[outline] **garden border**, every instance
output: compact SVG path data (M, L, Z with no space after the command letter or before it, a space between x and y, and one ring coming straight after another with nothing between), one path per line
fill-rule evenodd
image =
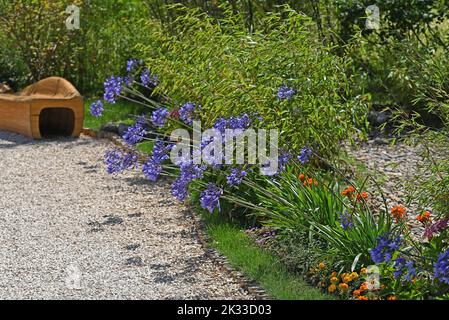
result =
M206 256L216 265L238 283L243 290L254 296L256 300L269 300L273 299L255 280L251 280L241 272L232 267L227 258L217 250L210 247L211 238L207 233L204 219L193 209L191 205L187 205L187 213L193 220L196 233L201 246L204 251ZM97 131L92 129L84 128L81 133L86 136L96 139L106 139L123 149L127 150L131 150L130 147L124 144L117 134L101 130ZM140 151L132 149L135 153L136 151L140 158L145 158L144 154Z

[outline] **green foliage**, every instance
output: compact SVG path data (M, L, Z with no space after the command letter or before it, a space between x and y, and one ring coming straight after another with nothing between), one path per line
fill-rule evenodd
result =
M161 29L157 32L152 33L153 39L150 45L141 45L148 65L161 77L161 83L157 90L167 93L178 105L190 100L202 106L202 121L204 126L211 126L216 117L233 115L245 112L250 113L256 112L264 118L263 122L269 128L278 128L291 149L298 149L307 144L326 155L333 155L339 150L338 144L342 139L351 138L358 131L354 128L364 122L364 112L367 103L362 96L349 102L344 98L349 91L350 83L344 74L345 61L333 55L329 49L316 42L306 26L310 23L308 18L285 7L282 14L269 14L263 20L264 30L249 35L238 22L239 18L230 12L218 23L204 14L183 9L184 15L178 18L173 26L176 36ZM283 83L298 90L298 94L291 100L281 101L275 98L278 89Z
M296 275L288 272L282 262L272 254L254 244L254 242L241 230L233 224L224 223L207 213L203 213L207 223L208 232L211 238L211 245L216 248L227 257L232 266L238 269L256 281L273 297L277 299L292 299L299 300L303 299L312 300L324 300L331 299L331 297L320 293L318 290L310 287L301 279Z
M79 0L75 1L63 0L52 1L44 0L31 1L27 0L10 1L6 0L0 0L0 39L6 39L0 42L0 64L1 68L0 81L8 81L17 88L48 76L56 75L69 79L81 92L94 92L100 89L102 83L107 76L122 71L124 62L135 54L134 45L138 42L145 42L145 35L151 31L140 28L140 21L147 16L146 7L139 1L95 1ZM68 5L77 5L80 9L80 30L67 30L65 23L68 16L64 11Z
M374 248L378 237L392 231L392 222L388 213L380 210L374 214L364 202L357 201L353 198L340 198L340 186L335 182L328 183L324 177L312 178L319 184L305 185L295 174L287 172L280 175L280 180L268 180L266 188L256 188L262 209L257 210L256 214L266 219L263 223L277 229L303 232L308 231L311 236L316 236L327 245L323 248L319 247L311 248L317 253L326 256L339 265L343 266L348 269L352 267L354 263L361 265L369 265L371 261L368 249ZM340 215L344 212L351 216L352 226L344 229L341 224Z

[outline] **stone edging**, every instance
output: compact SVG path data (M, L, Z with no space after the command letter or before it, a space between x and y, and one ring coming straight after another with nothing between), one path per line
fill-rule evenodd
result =
M241 288L249 293L249 294L254 296L256 300L268 300L272 299L265 290L258 285L255 281L249 279L242 273L231 266L227 258L215 249L211 248L209 244L211 240L207 233L205 223L199 214L194 211L190 205L188 208L188 215L193 219L196 232L201 245L207 257L216 265L225 272L240 285ZM97 139L106 139L121 148L130 150L128 146L124 145L122 140L114 133L101 131L97 131L90 129L83 129L82 134ZM144 156L141 152L137 151L140 157L144 158Z

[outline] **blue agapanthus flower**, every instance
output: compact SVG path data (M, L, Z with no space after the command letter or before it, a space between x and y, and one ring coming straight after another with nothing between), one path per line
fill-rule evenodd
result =
M140 62L139 60L135 59L130 59L127 61L127 65L126 70L128 72L132 72L135 68L139 66Z
M378 264L379 263L387 262L391 261L393 254L399 249L401 242L400 236L393 238L391 234L387 234L377 238L377 246L373 249L370 250L371 259L372 259L374 263Z
M206 189L201 193L200 198L200 204L202 208L207 210L211 213L216 209L220 210L220 204L219 200L223 192L221 188L216 185L212 183L209 183Z
M225 131L228 126L228 120L224 118L220 117L222 118L217 118L213 126L216 130L218 130L223 136L225 133Z
M178 177L172 185L172 195L176 197L180 201L184 200L187 196L188 192L188 187L191 181L195 179L200 179L203 177L203 173L206 168L205 166L201 166L193 163L193 161L189 160L188 161L184 161L179 164L180 169L180 173Z
M305 147L300 150L300 155L298 157L298 161L299 159L300 163L304 165L305 164L308 162L312 154L313 153L311 149L307 147Z
M439 254L438 260L437 261L434 265L434 275L439 281L444 283L449 284L449 248L446 252Z
M399 279L403 275L403 279L407 281L411 281L416 275L416 270L414 266L413 261L409 260L407 260L403 257L401 256L397 258L396 258L394 262L394 275L395 279Z
M145 118L142 114L142 116L139 116L135 124L129 127L122 137L125 141L126 143L130 145L134 145L139 142L144 138L147 133L146 129L144 127Z
M231 129L239 129L243 130L248 128L250 126L251 122L251 118L246 113L239 116L234 116L229 118L228 122L230 130Z
M178 177L174 182L172 185L172 190L171 188L172 195L178 199L179 201L183 201L187 196L188 194L188 190L189 182L184 179L183 179L180 177Z
M182 121L188 125L192 125L193 123L193 115L196 107L194 103L189 102L182 105L179 110L179 116Z
M283 150L281 150L280 154L278 157L278 163L280 171L286 170L285 169L286 165L288 164L293 157L291 153L287 151Z
M352 214L345 210L344 212L340 213L340 226L345 230L351 229L353 226L353 218Z
M243 179L247 174L247 172L238 168L232 168L230 174L226 177L228 185L232 186L236 186L241 184Z
M278 94L277 95L279 99L283 100L287 99L289 100L296 94L296 90L292 88L287 87L286 85L282 85L278 90Z
M136 168L138 159L137 155L131 152L125 153L123 151L116 149L108 150L105 154L105 158L104 162L107 167L107 171L109 174L122 172L127 169Z
M153 123L156 127L161 128L164 126L165 122L166 119L169 114L168 108L162 107L157 109L152 113L151 119Z
M158 84L158 79L157 75L152 75L148 69L149 68L145 68L142 72L140 78L143 85L147 87L150 85L154 87L156 87Z
M149 157L145 162L142 167L142 171L147 179L154 182L157 181L157 180L163 169L160 162L159 162L152 157Z
M128 87L131 87L133 85L134 81L134 77L132 76L126 76L122 79L124 80L124 84Z
M98 100L94 102L90 105L90 112L92 116L96 117L100 117L102 114L104 110L104 106L101 100Z
M112 76L108 78L107 78L105 82L104 83L104 100L108 102L108 103L115 104L118 96L121 95L123 87L123 78L121 77Z

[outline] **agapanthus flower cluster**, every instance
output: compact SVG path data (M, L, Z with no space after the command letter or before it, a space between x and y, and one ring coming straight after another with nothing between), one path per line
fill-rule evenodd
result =
M153 111L151 118L152 122L156 127L161 128L164 126L167 116L168 118L169 113L168 109L164 107L161 107Z
M424 237L430 239L436 235L437 234L447 229L449 222L449 218L446 218L435 221L433 224L427 226L425 229L424 233Z
M353 215L346 210L345 211L340 213L340 226L345 230L351 229L353 226Z
M288 99L289 100L296 94L296 90L285 85L282 85L278 90L277 97L282 100Z
M108 78L107 78L105 82L104 83L104 100L108 102L108 103L115 104L118 96L121 95L123 88L123 78L121 77L112 76Z
M407 281L411 281L416 275L416 270L414 266L413 261L409 260L407 260L403 257L401 256L397 258L396 258L394 262L394 275L395 279L399 279L403 275L403 279Z
M126 75L123 79L124 83L126 87L131 87L134 82L134 77L129 75L127 77Z
M445 251L445 252L440 254L437 261L434 266L434 275L439 281L444 283L449 284L449 249Z
M129 127L122 137L125 141L126 143L130 145L134 145L139 142L143 140L148 131L144 128L145 118L142 114L142 116L139 116L135 124Z
M159 81L157 75L152 75L149 70L148 68L144 68L140 76L140 79L142 84L147 87L150 85L154 87L156 87L157 86Z
M201 193L200 198L200 204L202 208L207 210L211 213L216 209L220 210L220 204L219 200L222 194L223 194L223 190L219 187L213 183L209 183L206 189Z
M138 159L137 155L131 152L125 153L123 151L116 149L108 150L105 154L105 158L104 162L107 167L107 171L109 174L122 172L127 169L131 169L136 167Z
M165 160L169 159L169 152L173 146L171 143L167 145L164 141L158 140L155 144L153 148L152 154L145 162L142 167L142 171L147 179L152 181L156 181L163 170L162 164Z
M399 249L401 242L400 236L394 237L390 234L386 234L377 238L377 246L373 249L370 250L370 256L374 263L380 263L387 262L391 261L393 254Z
M127 72L131 72L134 71L135 68L139 66L140 62L139 60L135 59L129 59L127 62L126 70Z
M94 102L90 105L90 111L91 115L95 117L99 117L102 116L103 110L104 112L104 107L102 101L100 100L98 100Z
M182 121L186 124L188 125L192 125L193 123L193 115L196 108L195 104L191 103L192 102L187 102L180 107L179 112L179 116Z
M248 173L244 170L237 168L232 168L229 175L228 174L226 178L228 186L236 186L241 184L243 179L247 174Z
M284 150L281 150L280 154L278 157L279 172L285 170L286 165L288 164L293 157L292 154Z
M178 200L182 201L187 197L188 191L188 187L191 181L195 179L200 179L203 177L203 173L206 167L195 164L190 160L179 163L180 172L179 176L175 181L172 186L172 193Z
M248 114L245 113L239 116L231 116L227 122L230 129L239 130L237 129L243 130L247 129L250 125L252 121Z
M307 147L305 147L300 150L300 154L298 157L299 162L304 165L305 164L309 161L309 159L312 155L313 153L311 149Z

